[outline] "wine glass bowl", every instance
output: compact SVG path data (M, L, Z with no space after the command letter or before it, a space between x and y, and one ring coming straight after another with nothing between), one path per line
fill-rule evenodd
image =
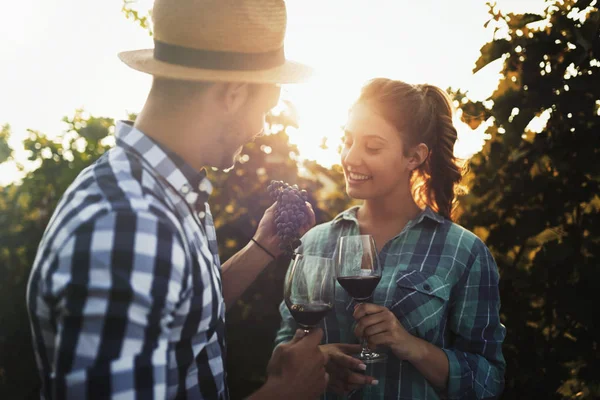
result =
M344 276L338 277L338 282L353 299L358 302L364 301L370 298L374 290L378 284L382 276L376 276L368 274L360 274L362 275L348 276Z
M382 272L377 253L375 242L371 235L353 235L351 236L343 236L338 239L338 249L336 263L336 272L337 280L340 285L357 303L363 303L371 297L376 287L381 280ZM372 351L368 348L366 339L362 337L362 349L360 354L355 356L364 362L385 360L386 356Z
M284 293L284 300L292 316L299 326L307 332L318 324L333 307L334 301L335 279L335 265L333 259L310 255L297 254L285 282Z

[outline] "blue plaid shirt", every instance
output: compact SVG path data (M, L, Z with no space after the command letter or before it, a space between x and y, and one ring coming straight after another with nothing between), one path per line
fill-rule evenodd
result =
M116 399L228 399L225 369L225 307L222 296L220 265L212 216L206 200L212 188L204 172L194 170L175 154L162 147L128 123L119 122L116 129L117 145L80 174L63 196L43 236L29 280L27 297L36 357L42 381L42 398L51 399L111 398Z
M501 348L506 332L499 318L500 301L498 285L499 275L494 259L483 242L470 232L426 208L419 216L408 223L401 233L385 244L379 254L382 267L382 278L373 295L373 303L388 307L396 316L408 332L435 345L444 351L449 361L448 389L442 392L435 389L411 363L399 360L389 350L387 363L369 365L367 372L380 381L378 385L365 387L355 395L364 399L479 399L499 397L503 389L505 363ZM319 225L309 231L302 240L301 253L335 258L337 239L341 236L360 234L355 207L340 214L330 222ZM355 322L352 316L354 303L342 287L336 284L335 309L320 323L325 332L323 343L359 343L353 332ZM282 325L276 338L277 344L291 340L296 325L283 301L280 307ZM325 399L336 399L336 395L327 393Z

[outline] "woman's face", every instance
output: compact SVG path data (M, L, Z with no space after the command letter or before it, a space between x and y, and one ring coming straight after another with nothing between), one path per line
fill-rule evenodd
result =
M403 143L399 132L381 116L374 112L368 104L358 103L351 109L345 129L345 137L341 156L341 160L345 175L346 191L350 197L364 200L395 196L400 192L409 188L410 169L411 165L408 158L403 155Z

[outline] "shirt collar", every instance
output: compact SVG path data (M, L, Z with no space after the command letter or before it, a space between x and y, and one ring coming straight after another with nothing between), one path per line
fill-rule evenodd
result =
M132 121L118 121L116 125L116 136L118 144L130 151L135 152L148 162L150 166L174 188L184 195L190 203L197 203L197 198L192 199L187 197L200 197L206 202L213 188L206 175L206 170L198 171L185 162L181 157L171 150L146 135L138 129L134 127Z
M332 221L333 223L337 223L343 220L351 221L357 224L358 224L358 221L356 215L359 206L354 206L338 214Z
M422 222L426 218L430 219L438 223L443 223L444 219L442 216L436 213L427 205L418 216L408 222L407 226L411 227L416 225ZM339 214L333 219L333 223L337 223L343 220L351 221L358 224L358 222L356 214L359 206L355 206L346 210Z

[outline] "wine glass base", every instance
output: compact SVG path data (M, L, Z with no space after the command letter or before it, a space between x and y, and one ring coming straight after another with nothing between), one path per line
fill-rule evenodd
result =
M385 362L388 358L387 354L380 353L376 353L372 352L373 353L367 354L368 355L357 353L359 354L354 354L353 357L358 359L362 361L364 364L368 364L381 362Z
M314 327L315 326L308 326L300 324L298 324L298 328L302 330L304 333L305 334L309 334Z

